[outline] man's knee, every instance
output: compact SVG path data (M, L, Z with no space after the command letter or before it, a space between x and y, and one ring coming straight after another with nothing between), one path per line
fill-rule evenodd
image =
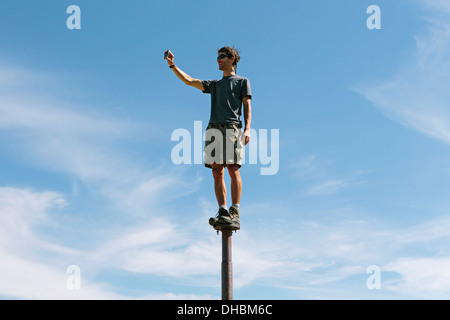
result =
M224 171L224 166L213 163L211 166L212 166L212 171L214 179L223 179Z
M239 168L240 168L239 165L235 164L231 164L233 165L227 165L227 168L231 179L238 178L240 177Z

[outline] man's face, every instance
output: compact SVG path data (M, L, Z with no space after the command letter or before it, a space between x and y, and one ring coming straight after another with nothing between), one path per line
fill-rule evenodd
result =
M221 71L225 69L232 68L232 64L234 60L232 56L231 59L226 53L222 52L218 52L218 57L217 59L219 70L222 70Z

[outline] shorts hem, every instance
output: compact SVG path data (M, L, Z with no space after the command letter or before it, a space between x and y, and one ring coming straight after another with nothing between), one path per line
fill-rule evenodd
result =
M242 164L236 163L228 163L228 164L227 164L218 164L223 166L226 167L228 165L233 165L235 164L239 166L240 169L242 166ZM203 163L205 164L203 165L207 168L213 169L212 168L212 164Z

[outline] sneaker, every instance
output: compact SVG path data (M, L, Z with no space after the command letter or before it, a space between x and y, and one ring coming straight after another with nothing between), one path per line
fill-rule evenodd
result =
M239 209L233 206L231 206L229 210L227 215L220 215L218 218L217 224L221 225L222 226L228 226L228 227L240 229L239 210Z
M229 214L227 210L221 207L220 207L218 212L215 217L211 217L209 220L209 224L214 227L217 223L220 217L224 216L228 216Z

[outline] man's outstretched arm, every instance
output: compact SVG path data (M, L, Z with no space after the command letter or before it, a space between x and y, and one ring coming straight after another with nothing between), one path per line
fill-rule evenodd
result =
M184 72L179 68L177 67L173 61L174 56L169 50L167 57L165 58L167 61L169 65L177 77L187 85L191 86L203 91L204 87L201 80L193 78Z

